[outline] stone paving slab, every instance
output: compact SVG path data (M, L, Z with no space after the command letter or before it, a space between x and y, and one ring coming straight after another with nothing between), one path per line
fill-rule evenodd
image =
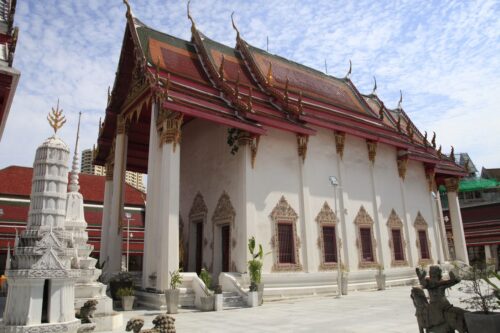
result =
M396 287L383 291L369 291L351 292L346 296L339 298L332 296L326 296L267 302L262 307L225 310L220 312L202 312L190 309L180 309L179 314L173 315L176 319L176 329L178 333L243 332L250 330L256 332L320 332L351 333L380 332L403 333L414 333L419 331L414 314L415 310L410 297L411 286ZM145 321L145 328L151 328L153 318L163 312L156 310L136 310L128 312L123 312L124 316L123 328L114 332L125 332L126 321L135 316L143 317ZM457 306L462 306L457 299L464 296L458 291L458 287L453 287L448 300Z

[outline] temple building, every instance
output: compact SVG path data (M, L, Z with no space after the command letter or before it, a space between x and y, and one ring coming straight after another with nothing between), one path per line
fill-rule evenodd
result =
M375 285L375 275L378 269L384 269L389 284L407 283L414 279L415 266L447 261L448 254L437 186L443 183L448 190L456 258L468 262L457 195L458 179L466 174L466 170L455 162L453 152L447 156L437 147L435 134L430 138L418 130L403 109L401 99L396 109L389 109L377 96L376 86L370 94L361 94L350 79L351 70L344 78L336 78L252 46L244 40L233 21L236 37L235 47L223 45L203 35L188 11L191 27L191 41L186 41L150 28L133 16L126 0L127 20L115 81L109 98L104 122L100 126L94 161L113 175L106 183L102 238L108 242L102 245L101 255L108 259L107 274L120 270L120 247L123 216L123 188L126 169L147 174L147 199L142 283L144 288L167 289L170 273L182 265L185 272L198 272L204 266L220 281L247 272L248 253L247 242L252 235L264 248L263 281L266 295L285 295L302 290L317 293L335 290L338 264L349 271L349 288L369 288Z

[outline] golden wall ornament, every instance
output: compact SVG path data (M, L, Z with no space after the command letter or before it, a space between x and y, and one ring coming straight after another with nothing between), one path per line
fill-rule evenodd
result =
M344 132L338 131L334 131L335 141L336 147L336 151L338 155L339 155L342 160L343 157L344 149L345 145L345 141L346 133Z
M303 163L304 162L306 157L307 151L307 147L309 136L307 135L302 135L298 134L297 136L298 150L298 154L302 159Z
M48 114L47 119L49 123L49 125L53 128L54 132L55 135L59 129L66 123L66 118L62 115L63 111L62 109L59 109L59 101L58 99L57 104L57 105L55 109L52 107L51 113Z
M203 195L199 192L198 191L193 201L191 208L189 212L189 219L190 223L191 223L202 220L205 224L206 220L206 217L208 210L207 206L204 200Z
M370 140L366 140L366 142L368 150L368 157L372 164L374 164L376 155L377 143L376 141Z
M156 124L158 133L160 137L160 147L164 144L173 144L173 150L175 153L176 145L180 143L181 133L181 128L183 121L183 113L172 112L160 107Z
M433 167L426 167L425 170L426 177L428 184L429 191L433 191L435 187L435 168Z
M406 174L408 162L408 156L406 155L402 155L404 156L398 156L397 159L397 164L399 177L400 177L404 180Z

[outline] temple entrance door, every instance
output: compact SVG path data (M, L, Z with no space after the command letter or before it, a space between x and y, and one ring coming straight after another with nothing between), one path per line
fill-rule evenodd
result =
M44 283L43 291L42 308L41 319L41 323L49 323L49 307L50 295L49 284L49 280L45 280Z
M203 222L201 221L196 223L195 222L196 229L195 233L196 245L196 251L195 253L196 257L195 261L196 263L196 271L198 275L201 271L202 267L202 263L203 241Z
M222 272L229 272L230 268L229 267L229 262L230 254L229 256L230 246L230 226L231 225L227 224L221 226L221 250L222 268Z

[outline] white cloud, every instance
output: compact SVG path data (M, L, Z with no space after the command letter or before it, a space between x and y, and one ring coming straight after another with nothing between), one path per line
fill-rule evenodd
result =
M190 8L200 30L213 39L231 46L235 44L235 34L230 25L230 14L234 9L237 24L244 38L252 44L265 49L268 35L271 52L323 71L326 58L330 75L345 76L350 58L353 62L353 79L361 92L371 92L373 74L377 77L379 95L389 107L396 106L400 89L404 91L404 108L422 131L435 131L446 152L453 143L457 152L467 151L477 166L500 167L498 118L500 77L500 3L496 1L465 2L363 1L340 2L328 1L273 0L265 1L195 1ZM10 164L31 165L35 148L50 132L44 117L59 97L69 122L60 134L69 143L73 143L78 111L83 110L82 148L90 147L96 142L98 118L104 115L107 87L113 83L125 25L125 7L118 1L41 2L32 0L18 3L15 19L21 30L14 65L23 73L0 147L0 168ZM186 17L185 1L159 0L145 2L136 0L131 2L134 15L150 26L183 39L190 39L190 23Z

